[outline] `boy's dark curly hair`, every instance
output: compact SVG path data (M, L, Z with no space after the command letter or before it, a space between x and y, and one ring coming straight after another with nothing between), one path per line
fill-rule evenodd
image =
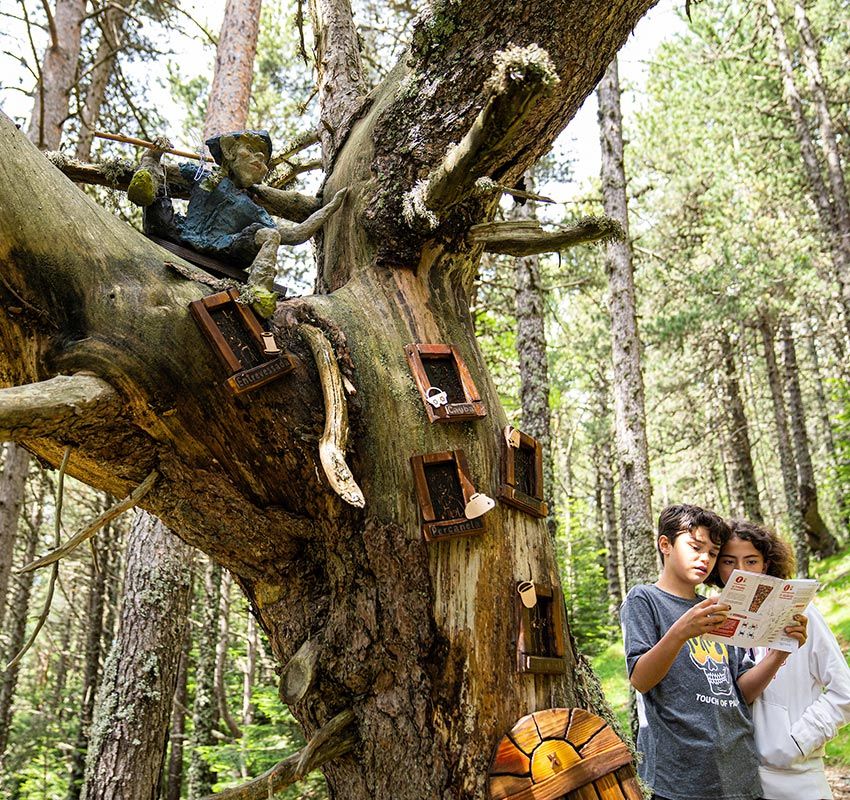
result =
M658 537L664 535L672 545L681 533L692 531L699 527L706 527L712 542L720 547L726 542L730 534L726 521L712 511L691 504L674 504L663 509L658 519ZM662 563L664 558L661 553Z
M763 556L766 566L765 571L768 575L782 579L787 579L793 577L795 570L795 558L792 548L774 532L765 527L743 519L733 519L728 522L731 532L731 538L738 538L751 543ZM719 579L717 563L705 583L711 585L720 587L722 584Z

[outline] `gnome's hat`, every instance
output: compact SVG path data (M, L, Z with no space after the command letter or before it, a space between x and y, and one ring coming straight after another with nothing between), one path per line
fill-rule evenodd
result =
M272 144L268 131L264 130L242 130L215 135L205 141L217 165L221 165L223 156L221 144L221 140L227 138L231 138L235 140L246 139L252 146L265 148L267 158L271 158Z

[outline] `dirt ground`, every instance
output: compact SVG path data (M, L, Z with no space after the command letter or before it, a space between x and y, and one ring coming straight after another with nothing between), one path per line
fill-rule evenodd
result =
M850 771L847 767L831 766L826 769L827 778L833 791L835 800L850 800Z

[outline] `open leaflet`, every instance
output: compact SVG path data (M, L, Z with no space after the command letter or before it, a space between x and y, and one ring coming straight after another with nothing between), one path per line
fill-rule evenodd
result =
M725 624L704 638L740 647L767 647L791 652L797 649L797 641L784 634L784 628L792 624L794 615L803 612L813 598L819 585L816 580L803 579L785 580L763 574L747 572L735 569L732 573L718 600L731 606Z

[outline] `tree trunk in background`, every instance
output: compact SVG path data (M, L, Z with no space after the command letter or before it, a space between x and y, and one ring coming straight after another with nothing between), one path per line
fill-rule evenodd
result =
M94 137L106 91L110 81L117 56L124 43L124 28L127 21L126 10L133 0L113 0L100 15L98 20L101 33L90 74L84 102L80 112L80 128L75 149L75 158L85 162L89 161Z
M784 317L781 323L781 331L784 360L784 375L788 404L789 420L797 467L798 497L801 515L805 524L807 541L810 552L821 558L834 554L837 549L837 542L820 515L816 482L811 458L796 355L796 349L789 320Z
M850 209L839 144L827 97L818 54L818 47L807 16L804 3L799 0L795 0L795 18L800 38L800 46L818 122L820 144L824 157L831 195L834 224L844 252L850 254Z
M834 279L838 282L846 332L850 333L850 240L842 235L834 209L834 202L824 181L815 146L804 111L803 101L794 80L794 66L778 9L774 0L765 0L765 6L776 46L785 98L790 112L801 153L804 170L817 211L821 228L829 245L834 269Z
M611 314L616 436L619 463L621 536L623 540L626 587L657 580L658 567L652 520L648 454L646 437L644 391L641 367L641 344L637 328L635 292L631 245L628 235L628 217L623 150L622 121L616 57L608 67L597 91L599 104L599 122L601 135L603 203L606 215L620 222L625 232L625 239L607 245L606 264L610 288L609 310Z
M230 596L232 585L232 578L226 570L222 572L220 599L218 639L216 645L215 672L214 680L216 700L219 716L224 722L233 738L240 738L242 733L236 720L230 711L227 693L225 674L227 670L228 653L230 645Z
M78 717L79 723L75 745L71 760L68 800L78 800L82 789L91 726L100 678L100 668L107 564L104 557L110 547L110 539L114 534L113 525L107 525L99 534L97 562L93 556L90 561L88 583L88 599L87 603L85 659L83 668L82 699ZM104 509L110 505L108 494L104 499Z
M186 624L180 655L176 686L173 695L172 712L170 730L170 751L168 761L166 790L164 794L165 800L180 800L183 780L183 768L185 737L185 726L188 697L188 670L191 648L191 627ZM191 601L192 592L190 587L188 594Z
M810 326L805 337L811 365L811 371L817 399L818 419L821 432L821 438L832 471L836 470L839 462L832 420L830 414L821 366L817 338ZM841 527L845 534L850 528L850 495L844 481L834 480L833 490Z
M598 472L601 508L602 532L606 555L605 568L609 600L609 608L613 622L619 625L619 607L624 597L620 572L621 566L621 552L622 545L617 524L615 486L613 470L613 454L611 444L613 437L610 422L610 411L609 407L610 387L606 381L600 380L596 387L596 402L597 423L604 426L599 437L599 451Z
M722 332L719 336L724 368L723 385L727 428L729 432L729 450L728 455L730 503L732 513L759 523L763 522L753 461L748 425L741 395L736 363L731 340L726 332Z
M780 373L776 362L773 327L769 319L763 318L760 324L764 348L765 365L772 398L777 447L779 456L788 517L797 560L797 574L807 578L809 554L806 537L806 526L800 511L797 477L797 468L794 458L785 407Z
M541 282L539 256L516 258L515 273L516 346L519 358L522 419L521 429L540 442L543 453L544 495L549 508L548 524L551 535L555 536L553 464L550 424L549 393L550 388L545 330L545 295ZM511 217L520 220L537 219L533 203L529 201L524 205L516 205ZM526 175L526 185L529 191L533 191L532 172Z
M196 800L208 794L215 780L215 775L203 759L198 747L214 743L213 734L219 718L215 687L216 650L219 632L218 624L222 570L217 563L209 561L204 576L203 598L200 604L200 625L198 631L198 645L195 669L195 692L193 710L193 731L190 741L190 762L188 774L188 800Z
M3 630L7 597L15 544L21 511L25 497L26 483L29 467L30 457L26 450L15 444L10 442L5 444L3 456L3 471L0 477L0 634Z
M52 15L54 25L49 28L50 42L43 56L40 68L40 79L35 87L33 111L27 137L42 150L60 150L63 125L69 116L70 94L76 84L82 25L85 16L86 0L57 0Z
M86 766L83 800L153 800L158 797L171 707L188 610L191 567L194 550L169 532L158 520L145 512L139 511L136 515L127 546L125 586L117 636L105 664Z
M4 668L22 648L26 640L26 633L31 594L35 573L29 572L15 577L13 581L13 590L7 616L8 640L0 665L4 670L0 675L0 790L5 785L3 759L7 746L13 711L13 702L20 668L19 664L8 669ZM29 521L27 533L25 537L23 557L19 561L21 566L34 560L39 538L39 531L41 520L41 510L40 506L32 511L35 519Z
M204 139L220 133L246 128L253 77L253 67L257 44L261 6L261 0L227 0L218 45L213 78L204 125Z

